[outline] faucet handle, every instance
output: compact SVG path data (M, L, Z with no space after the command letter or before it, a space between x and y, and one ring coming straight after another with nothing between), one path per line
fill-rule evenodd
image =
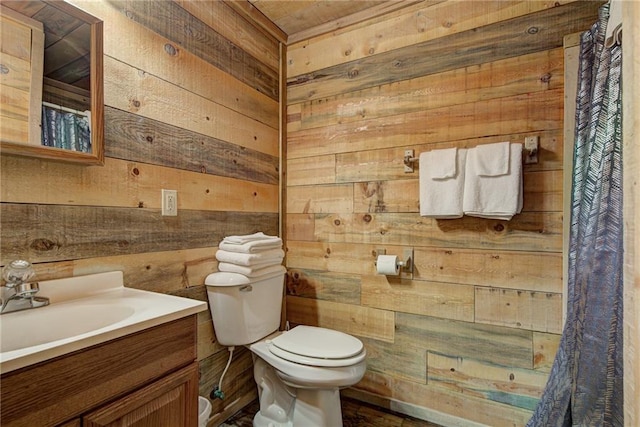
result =
M6 280L6 287L12 288L27 283L36 275L31 263L25 260L14 260L4 268L2 277Z
M14 286L15 296L26 297L30 297L36 294L39 290L39 286L38 282L31 282L27 283L24 283Z

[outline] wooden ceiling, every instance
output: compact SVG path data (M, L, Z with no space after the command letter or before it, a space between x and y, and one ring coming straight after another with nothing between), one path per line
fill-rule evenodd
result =
M226 0L233 8L254 20L278 39L286 44L290 44L339 29L392 11L425 1L426 0Z

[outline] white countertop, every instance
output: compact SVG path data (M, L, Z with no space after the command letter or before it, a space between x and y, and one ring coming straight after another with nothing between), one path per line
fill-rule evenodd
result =
M124 287L122 271L111 272L40 282L40 290L37 295L51 299L48 306L0 315L0 372L4 373L98 344L206 310L208 305L202 301Z

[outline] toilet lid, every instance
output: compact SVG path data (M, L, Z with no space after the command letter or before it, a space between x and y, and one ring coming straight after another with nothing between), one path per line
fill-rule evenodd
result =
M271 341L270 349L273 354L291 361L310 365L325 366L347 366L358 362L364 359L363 343L357 338L341 332L324 328L300 325L278 336Z

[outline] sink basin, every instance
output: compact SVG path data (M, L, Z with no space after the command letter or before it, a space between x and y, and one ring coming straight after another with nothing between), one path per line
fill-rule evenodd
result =
M133 307L116 304L94 304L81 305L67 304L52 305L45 307L3 315L0 325L0 349L2 353L39 345L50 342L73 337L97 330L121 321L131 316L135 311Z
M8 313L0 315L0 373L5 373L56 357L96 345L207 310L207 304L202 301L124 287L122 271L109 272L40 282L38 295L49 298L50 302L48 306Z

